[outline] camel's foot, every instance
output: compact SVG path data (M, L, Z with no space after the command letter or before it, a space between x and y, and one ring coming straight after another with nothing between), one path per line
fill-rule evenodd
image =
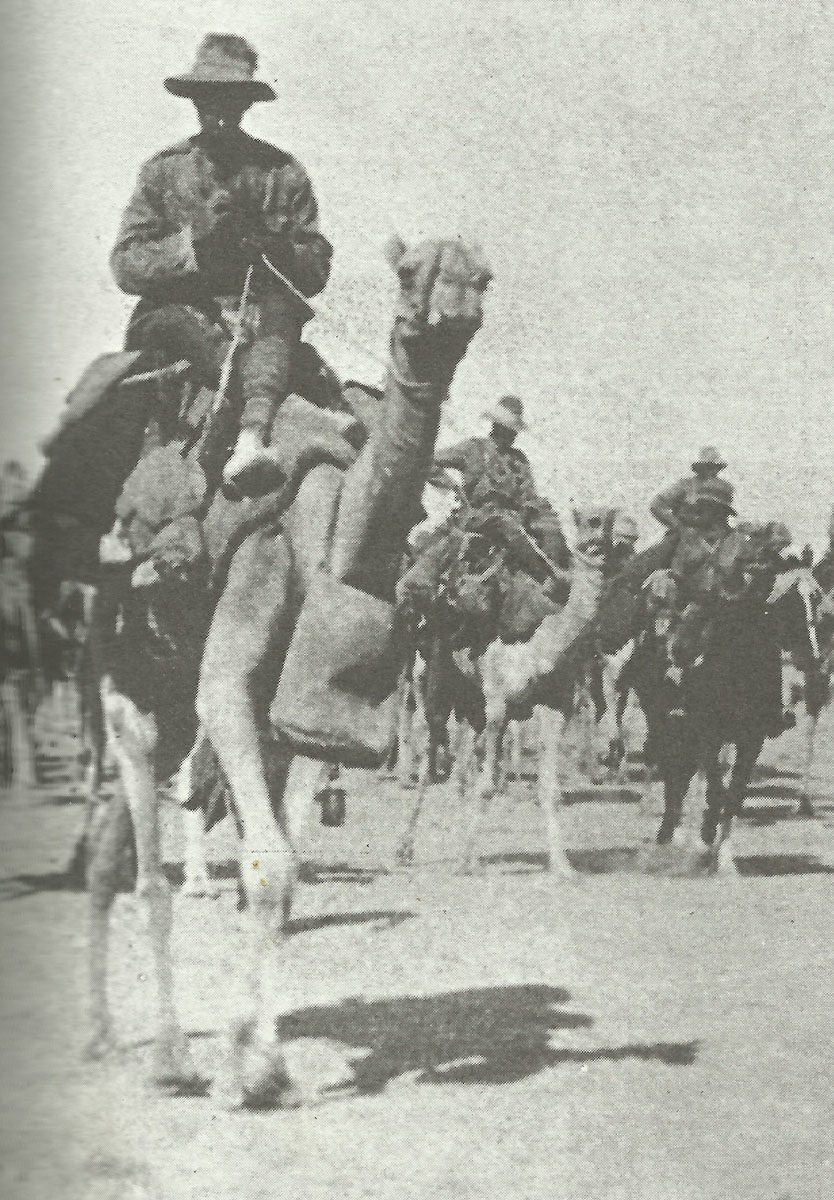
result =
M682 848L687 848L689 845L689 838L687 830L681 826L677 826L672 832L671 841L672 845Z
M555 852L551 851L546 868L547 873L553 881L562 883L577 883L579 879L579 874L573 867L563 851Z
M413 865L415 854L414 839L406 837L402 840L396 851L396 864L402 867L409 867Z
M290 1077L284 1056L277 1044L266 1045L255 1039L252 1023L246 1022L232 1030L230 1049L225 1062L214 1083L213 1095L223 1108L233 1111L249 1108L294 1108L302 1105L303 1097L300 1088Z
M109 1021L102 1021L95 1024L91 1036L84 1049L83 1056L87 1061L100 1061L117 1050L117 1044L112 1027Z
M733 878L738 876L738 871L733 854L731 845L725 841L719 845L715 854L715 873L722 878Z
M807 794L802 794L798 802L796 813L797 817L812 819L816 817L816 811L810 799Z
M186 877L180 890L180 895L192 898L204 898L217 899L220 894L220 887L206 874L201 873L187 876Z
M157 1089L173 1094L188 1095L200 1094L207 1089L208 1081L194 1068L186 1036L177 1028L171 1028L159 1034L154 1044L152 1065L149 1082Z
M472 877L477 876L483 876L486 872L486 867L480 857L473 854L466 854L461 860L457 872L459 875Z
M699 863L701 872L726 880L740 878L733 854L732 849L729 845L715 843L710 845L702 845Z

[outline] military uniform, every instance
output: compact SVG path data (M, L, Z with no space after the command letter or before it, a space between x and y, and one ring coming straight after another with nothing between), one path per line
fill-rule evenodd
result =
M443 572L462 550L468 535L479 534L492 542L503 534L510 534L514 551L522 556L517 565L539 578L542 564L524 543L515 544L511 533L520 526L531 536L552 562L564 569L569 563L570 555L557 515L548 502L538 495L530 464L525 454L514 445L502 444L492 435L469 438L439 451L435 457L436 479L447 469L459 471L462 477L462 489L465 505L434 531L401 581L399 592L402 599L434 594ZM532 561L522 561L532 553Z
M702 448L692 465L693 474L677 481L656 496L651 505L652 515L668 529L676 529L688 524L691 510L706 481L722 503L732 507L734 488L730 482L716 476L727 466L716 447L708 446Z
M471 508L480 509L492 505L521 513L530 508L537 509L540 503L529 462L523 452L514 446L501 447L491 436L469 438L439 452L435 458L436 467L455 469L461 473L463 494Z
M291 156L238 130L221 164L207 152L200 133L156 155L141 168L135 191L124 213L111 260L112 271L122 291L143 297L130 322L129 345L161 345L170 355L189 354L190 344L201 335L223 348L237 312L250 259L233 243L202 261L195 246L194 229L220 207L258 228L264 253L305 297L320 293L328 279L332 248L319 231L317 207L311 184L302 166ZM291 354L309 311L260 263L255 268L245 324L248 339L238 359L239 386L243 401L242 423L267 431L277 406L288 392Z

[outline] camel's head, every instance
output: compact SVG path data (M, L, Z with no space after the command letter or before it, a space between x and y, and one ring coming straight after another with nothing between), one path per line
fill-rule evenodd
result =
M396 320L396 328L406 350L419 358L414 367L434 367L435 371L444 365L455 366L462 356L470 340L481 326L483 317L483 297L492 276L480 249L459 240L430 240L409 249L399 238L393 238L386 249L386 257L400 280L400 292ZM420 372L421 379L429 377Z

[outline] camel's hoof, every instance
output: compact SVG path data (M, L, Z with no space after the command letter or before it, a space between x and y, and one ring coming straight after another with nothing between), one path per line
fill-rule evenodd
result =
M414 844L409 841L404 841L398 848L396 852L396 862L398 866L405 867L409 867L413 865L414 859Z
M116 1051L117 1045L112 1029L108 1024L96 1029L85 1046L83 1053L83 1058L88 1061L100 1061Z
M813 805L807 796L802 796L799 801L796 812L797 817L812 819L816 817L816 812Z
M228 1111L238 1111L242 1109L296 1108L303 1104L303 1095L300 1088L289 1076L283 1054L276 1048L258 1048L250 1046L233 1053L224 1071L215 1081L212 1093L217 1102Z
M179 894L184 897L217 899L220 894L220 887L207 875L197 875L185 878Z
M484 863L478 858L465 858L460 864L457 873L462 876L469 877L480 877L486 874L486 868Z
M557 883L576 884L580 881L580 875L568 862L557 862L555 863L550 863L546 869L546 873L551 880Z
M150 1084L159 1090L176 1095L195 1095L203 1093L207 1087L207 1080L197 1072L193 1065L187 1040L181 1032L177 1030L165 1033L158 1037L154 1045L153 1058L150 1077Z
M671 838L671 845L681 848L687 848L689 844L689 838L686 830L678 826L673 832Z

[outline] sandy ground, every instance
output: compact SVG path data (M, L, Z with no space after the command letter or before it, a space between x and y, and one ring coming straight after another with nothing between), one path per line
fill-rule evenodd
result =
M348 821L343 830L312 829L309 847L315 881L301 887L281 998L289 1056L308 1098L300 1110L226 1115L208 1096L169 1098L147 1087L153 993L141 915L129 895L116 903L111 994L124 1050L105 1064L85 1063L85 897L68 889L62 872L81 817L80 805L43 792L0 800L3 1066L0 1195L10 1200L233 1200L469 1197L521 1200L814 1200L831 1194L834 1176L832 899L834 895L834 750L831 718L821 732L814 822L791 817L799 746L793 733L771 744L737 841L739 877L734 881L646 874L634 854L651 832L630 795L601 790L575 795L564 813L568 845L580 875L576 886L554 884L542 871L539 817L527 782L514 783L491 817L484 848L489 861L483 878L461 878L452 873L461 820L442 787L433 790L413 872L389 871L406 801L396 784L358 772L350 778ZM221 898L175 901L179 999L195 1057L211 1075L224 1022L242 998L235 963L239 936L229 830L221 826L209 839ZM169 812L169 860L181 859L178 816Z

